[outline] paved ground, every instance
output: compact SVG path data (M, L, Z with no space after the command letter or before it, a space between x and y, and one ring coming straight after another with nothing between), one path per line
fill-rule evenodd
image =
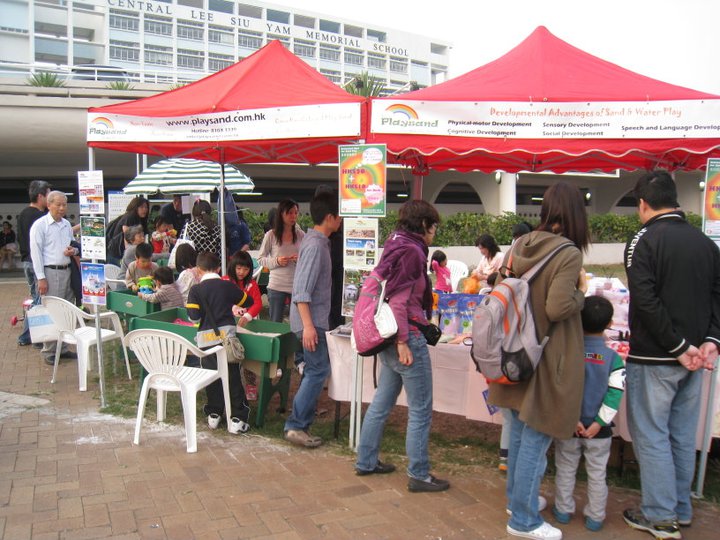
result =
M11 316L18 313L26 289L20 280L0 282L0 335L5 346L0 346L0 539L17 540L114 538L121 539L224 539L247 538L299 539L329 538L336 539L494 539L505 538L504 477L494 469L474 469L472 473L448 475L453 488L442 494L408 494L404 473L359 478L353 474L352 459L324 449L303 450L257 436L216 435L200 430L197 454L186 454L182 428L146 423L140 447L132 444L134 422L98 413L99 405L92 382L87 393L77 392L77 372L72 362L61 365L58 384L50 385L51 367L44 365L36 349L15 346L19 330L8 325ZM579 519L562 528L567 539L642 539L650 536L627 528L619 513L639 500L636 492L612 489L605 529L598 533L587 532ZM687 540L717 538L720 508L699 502L692 528L685 530ZM542 492L551 497L551 486L545 485Z

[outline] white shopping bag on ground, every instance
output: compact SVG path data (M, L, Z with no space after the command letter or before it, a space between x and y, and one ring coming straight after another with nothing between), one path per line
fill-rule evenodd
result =
M26 313L32 343L40 343L48 341L57 341L58 337L58 330L50 315L49 311L43 306L38 305L32 308Z

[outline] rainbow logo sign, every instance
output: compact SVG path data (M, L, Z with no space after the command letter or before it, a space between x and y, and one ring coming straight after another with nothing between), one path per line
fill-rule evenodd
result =
M385 111L395 115L400 115L409 120L414 120L418 119L418 115L414 109L404 104L395 104L388 107Z
M97 117L90 123L94 126L99 127L109 130L115 129L111 120L105 117Z

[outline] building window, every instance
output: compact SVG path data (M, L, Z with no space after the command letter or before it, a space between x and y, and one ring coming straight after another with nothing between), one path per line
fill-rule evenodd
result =
M374 30L368 29L367 32L367 39L371 41L377 41L375 42L385 43L387 39L386 33Z
M241 16L254 18L258 19L262 19L262 9L261 7L244 4L238 4L238 15Z
M320 46L319 52L320 58L324 60L328 60L338 62L340 61L340 47L333 47L329 45L324 45L324 44Z
M431 48L431 52L432 54L445 55L447 54L447 46L442 45L433 43L432 42L430 46Z
M373 69L382 70L386 70L386 56L379 55L372 53L368 53L368 67Z
M320 19L319 24L319 29L322 31L336 33L340 34L340 23L326 20Z
M222 12L224 13L233 14L233 2L225 0L208 0L208 9L214 11Z
M172 65L173 60L172 49L171 47L165 47L145 44L145 52L144 50L145 61L147 64L162 65Z
M204 53L200 51L189 50L185 49L178 49L177 54L177 64L178 68L184 68L202 70L204 69Z
M297 56L309 58L315 58L316 52L316 46L314 42L310 42L296 39L294 43L293 51Z
M346 48L344 55L344 60L346 64L362 66L364 61L364 54L362 50L350 49Z
M240 30L238 34L238 46L249 49L260 49L262 46L262 34L255 32Z
M301 27L313 29L315 28L315 19L307 16L296 14L294 16L294 24Z
M363 36L363 28L347 24L344 24L344 35L360 38L364 37Z
M172 20L169 18L150 15L145 15L144 26L144 30L146 33L159 35L170 36L172 35Z
M408 73L408 64L406 59L394 57L390 57L390 63L389 68L391 72L400 73Z
M276 40L280 41L283 46L288 49L290 48L290 38L286 36L273 34L268 34L267 37L267 41L268 43L273 40Z
M208 38L209 42L216 43L233 46L234 44L234 32L232 28L212 25L210 25L208 31Z
M135 13L116 10L111 10L109 17L109 24L110 28L137 32L139 29L139 19Z
M203 0L177 0L178 5L183 5L191 7L199 8L203 8ZM172 2L167 2L170 3Z
M234 59L231 55L227 55L216 53L210 52L208 59L208 67L209 71L214 72L219 71L228 67L234 63Z
M267 9L267 13L266 17L268 21L275 22L283 24L289 24L290 14L287 12L280 11L271 9Z
M177 20L177 37L192 40L197 40L202 41L204 38L204 24L185 20Z
M110 40L110 44L109 53L110 59L132 62L139 62L140 56L140 48L138 43L114 40Z
M330 80L332 82L338 84L342 81L341 73L338 71L324 69L320 69L320 73Z

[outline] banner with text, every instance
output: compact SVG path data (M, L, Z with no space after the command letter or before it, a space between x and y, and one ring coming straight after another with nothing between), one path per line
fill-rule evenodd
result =
M433 135L486 138L546 139L599 139L720 138L720 99L714 100L657 101L647 102L563 102L548 103L504 102L432 102L391 100L373 101L370 130L374 133Z
M117 142L130 141L163 142L277 139L319 137L360 136L360 103L344 103L316 105L240 110L225 112L172 117L154 117L122 115L103 113L88 113L87 142Z
M708 158L705 182L703 213L703 231L714 241L720 245L720 159Z

